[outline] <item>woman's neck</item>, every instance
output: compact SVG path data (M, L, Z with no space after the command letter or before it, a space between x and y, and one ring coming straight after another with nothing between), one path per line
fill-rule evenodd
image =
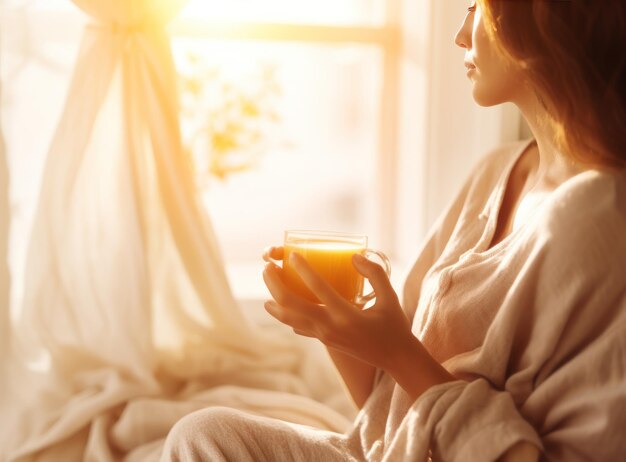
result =
M555 141L556 135L550 125L546 123L547 117L546 111L536 97L531 99L523 104L517 104L532 133L537 145L537 149L534 155L529 160L528 182L531 190L538 191L551 191L570 178L589 168L578 164L577 164L568 156L559 150Z

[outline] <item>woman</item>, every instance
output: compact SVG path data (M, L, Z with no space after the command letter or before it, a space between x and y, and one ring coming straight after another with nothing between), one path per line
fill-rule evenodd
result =
M361 409L352 430L344 436L221 409L204 410L179 422L168 439L164 460L425 460L430 454L434 460L490 461L583 460L623 460L626 448L622 433L626 425L626 240L626 59L622 48L626 40L626 5L621 1L480 1L471 5L455 41L465 52L465 62L476 102L484 107L511 101L519 107L533 132L534 140L500 148L483 160L448 210L435 225L407 279L402 307L383 270L376 264L356 255L352 263L370 282L377 295L374 307L361 311L342 299L297 255L291 258L301 277L323 303L317 306L298 297L283 284L280 268L269 261L282 258L282 247L269 248L264 279L274 299L264 305L269 313L299 334L320 339L327 347L352 396Z

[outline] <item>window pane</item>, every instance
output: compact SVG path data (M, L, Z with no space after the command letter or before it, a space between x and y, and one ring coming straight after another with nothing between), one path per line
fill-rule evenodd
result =
M375 241L376 223L374 200L376 192L374 172L377 155L382 54L376 47L258 42L215 42L187 39L175 39L173 46L178 65L183 73L189 65L187 56L191 53L230 78L232 85L248 86L247 77L254 76L258 69L268 65L275 69L275 80L282 92L276 108L280 118L278 142L262 156L258 165L251 170L230 175L223 180L212 178L203 196L228 264L240 267L252 264L251 282L239 273L231 278L235 292L240 295L251 290L250 284L260 285L261 251L268 245L281 243L284 230L290 228L309 228L368 233Z
M385 0L320 0L307 2L288 0L218 0L192 0L182 12L181 17L202 18L213 20L254 21L286 23L301 23L347 25L381 25L384 21Z

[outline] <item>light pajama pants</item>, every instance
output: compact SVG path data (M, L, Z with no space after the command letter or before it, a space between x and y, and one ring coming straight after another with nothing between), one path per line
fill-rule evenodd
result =
M318 461L322 462L355 461L346 448L345 435L270 418L252 415L234 409L222 407L211 407L188 415L176 423L168 435L160 462L223 462L247 462Z

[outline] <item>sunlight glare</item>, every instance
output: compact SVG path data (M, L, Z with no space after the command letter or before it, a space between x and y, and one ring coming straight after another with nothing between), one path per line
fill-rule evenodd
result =
M318 0L314 2L295 2L291 0L230 0L226 2L215 0L191 0L180 15L180 19L195 19L215 21L232 21L255 22L332 24L362 24L373 25L382 22L384 14L384 2L380 0Z

